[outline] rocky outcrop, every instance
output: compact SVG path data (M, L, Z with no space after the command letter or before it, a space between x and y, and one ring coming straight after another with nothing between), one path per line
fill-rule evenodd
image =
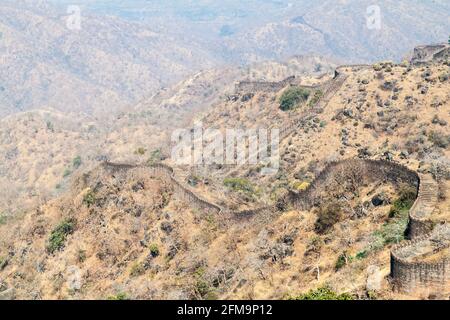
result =
M439 61L447 59L450 57L450 45L444 43L444 44L429 45L419 46L415 48L410 63L418 65L427 63L431 61Z

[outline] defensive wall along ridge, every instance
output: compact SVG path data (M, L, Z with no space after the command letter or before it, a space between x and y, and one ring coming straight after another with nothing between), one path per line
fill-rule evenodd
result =
M450 264L448 254L450 243L450 226L443 222L433 222L430 218L437 201L437 182L429 175L420 175L404 166L391 161L377 160L347 159L328 164L306 190L299 192L292 192L286 197L279 200L291 205L297 210L309 210L318 204L322 195L327 189L331 182L349 173L353 174L356 182L362 186L372 182L380 181L397 185L405 183L418 189L417 197L409 212L409 229L408 233L410 240L405 241L391 249L391 278L396 290L411 294L418 290L424 289L431 290L449 290L450 274ZM147 166L106 163L102 165L109 170L126 170L137 168L148 170L153 174L164 179L173 185L175 197L195 208L204 212L215 213L239 220L256 218L269 221L275 216L282 213L278 204L253 209L234 212L229 209L221 207L204 199L177 179L172 168L163 164L158 164Z
M438 197L438 185L431 175L423 175L392 161L378 160L348 159L331 163L327 165L306 190L299 192L290 192L288 196L282 197L276 204L263 207L235 212L204 199L177 179L172 168L163 164L157 164L149 166L142 166L105 162L103 166L111 170L127 170L140 167L164 179L173 185L175 196L192 207L202 211L223 215L240 220L255 217L269 221L275 215L279 214L286 203L299 210L309 210L320 202L321 194L327 191L330 182L343 172L350 172L357 177L356 181L362 186L368 183L380 181L392 183L396 185L403 183L413 186L418 190L417 197L409 212L408 239L391 249L391 272L390 276L396 290L410 294L422 289L435 290L448 293L450 285L450 264L448 255L450 243L450 227L447 222L435 222L430 218L435 208ZM371 65L345 65L337 68L333 79L319 86L309 88L320 89L325 92L309 113L303 114L293 121L280 132L280 138L283 139L295 131L298 126L316 113L320 113L346 81L345 69L359 70L371 67ZM295 82L295 77L291 77L277 83L265 83L245 82L237 85L237 91L256 91L260 90L276 92Z

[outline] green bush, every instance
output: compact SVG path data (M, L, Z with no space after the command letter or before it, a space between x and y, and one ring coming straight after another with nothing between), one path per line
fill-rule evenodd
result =
M6 224L7 221L7 217L5 213L0 213L0 225L2 225Z
M141 156L145 154L147 150L145 148L141 147L139 147L135 152L135 154L140 155L141 155Z
M152 257L156 257L159 256L160 252L160 251L157 244L154 243L150 245L150 252L152 256Z
M347 254L347 252L343 252L338 258L336 263L335 266L336 271L340 270L340 269L348 264L353 260L352 257Z
M145 270L144 265L143 267L142 263L137 262L133 264L130 270L130 274L132 277L136 277L141 275L144 274Z
M394 201L389 213L389 220L378 230L373 233L371 242L368 248L357 254L357 258L367 256L370 251L377 251L383 249L386 245L398 243L405 239L405 234L408 224L409 214L409 210L413 204L417 193L416 189L411 187L401 187L399 194L399 198Z
M242 178L225 178L224 181L224 185L234 191L239 191L250 194L255 192L254 186L246 179Z
M368 251L366 250L361 250L363 251L359 251L356 255L355 258L359 260L361 260L367 257L368 255Z
M78 260L81 264L82 263L86 260L87 256L86 255L86 251L84 250L80 250L82 249L78 250Z
M84 196L83 199L83 203L87 205L89 207L95 204L96 199L95 195L93 191L89 190Z
M314 107L319 101L323 96L324 95L322 91L320 90L316 90L313 95L308 104L310 107Z
M110 300L129 300L128 295L125 293L117 293L119 294L109 296L107 299Z
M309 292L296 297L292 297L291 299L296 300L352 300L355 298L350 294L346 293L340 294L338 294L334 291L328 286L324 286L314 290L310 290Z
M376 71L380 71L384 68L379 64L375 64L374 66L373 64L373 69Z
M65 240L69 234L73 233L75 226L75 219L64 219L51 233L47 245L47 251L52 254L56 251L61 250L64 246Z
M204 297L208 294L210 293L211 287L210 289L210 285L207 281L200 279L198 279L195 286L195 290L199 296Z
M77 169L81 166L82 162L82 160L80 156L78 156L74 158L72 162L73 167L76 169Z
M160 162L165 159L165 158L162 153L160 149L157 149L152 151L149 158L147 162L148 165L152 165L156 163Z
M76 156L72 161L72 167L66 168L63 173L63 177L66 178L72 174L72 169L76 170L81 166L82 162L82 160L80 156Z
M390 210L389 215L390 218L396 217L400 217L404 215L405 211L407 212L412 206L417 196L417 189L408 185L404 185L400 187L399 193L399 197L393 203Z
M72 171L70 169L66 168L63 173L63 177L65 178L71 175L72 173Z
M402 211L400 216L395 217L386 223L379 231L375 232L375 236L376 235L382 238L384 245L395 243L399 243L405 239L405 232L407 228L408 222L408 211Z
M188 184L193 187L195 187L199 184L201 180L198 176L192 175L190 175L187 179Z
M310 91L309 90L297 87L292 87L287 89L283 92L283 93L280 98L280 109L284 111L286 111L291 110L295 108L301 103L307 100L310 95Z
M54 132L54 126L52 122L51 121L47 121L46 124L48 130L52 132Z
M343 215L341 205L337 202L333 202L319 208L317 214L317 219L315 223L315 231L320 234L327 233L336 223L340 221Z

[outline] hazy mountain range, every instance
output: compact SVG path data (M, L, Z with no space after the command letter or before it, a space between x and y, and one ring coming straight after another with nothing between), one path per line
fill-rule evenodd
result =
M5 0L0 2L0 116L35 108L48 107L67 112L81 112L96 116L108 114L122 107L128 107L154 94L156 89L173 84L199 71L225 65L243 65L260 61L286 59L293 55L302 54L320 55L346 62L363 62L387 59L399 59L416 44L446 41L448 36L450 4L446 1L379 1L381 29L367 29L366 17L371 1L246 1L145 1L140 0L124 1L77 1L81 11L81 30L71 30L66 27L70 1L15 1Z

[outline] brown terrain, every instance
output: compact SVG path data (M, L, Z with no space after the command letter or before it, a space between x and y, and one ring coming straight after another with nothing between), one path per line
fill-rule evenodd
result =
M37 154L42 163L51 162L50 167L29 160L26 168L17 167L17 172L1 167L10 176L3 182L30 200L40 185L46 197L37 194L35 201L22 211L0 216L0 298L37 299L181 299L272 299L301 298L312 289L326 288L342 298L363 299L449 299L449 275L450 153L450 93L448 46L442 51L426 47L416 51L413 60L401 63L383 62L371 65L337 67L336 73L298 74L296 78L280 83L287 71L280 72L283 77L237 77L231 73L230 79L255 80L254 87L238 83L234 94L218 83L194 110L200 113L194 120L181 116L176 126L200 119L206 128L280 128L280 168L275 175L260 175L261 167L212 165L192 168L179 167L154 151L168 139L162 128L151 144L143 137L152 130L155 109L149 108L148 118L137 115L141 124L135 129L132 114L122 115L116 124L98 130L87 120L63 121L55 111L21 114L17 123L27 123L22 126L2 126L2 143L8 145L10 163L36 157L37 142L48 141L48 153ZM167 96L163 91L153 100L169 109L189 104L189 81ZM310 91L309 97L290 111L280 110L280 97L292 87L302 87ZM97 146L93 149L70 142L63 151L54 149L51 161L47 157L63 136L65 141L82 140ZM12 184L21 169L31 177L23 184ZM7 210L14 206L14 200L10 195ZM135 109L145 113L145 103ZM67 180L55 188L62 175ZM18 133L29 138L19 140ZM19 190L29 182L29 189Z
M212 69L200 72L171 87L159 90L153 96L143 100L132 108L128 108L118 113L111 113L111 120L107 121L81 114L62 112L49 108L19 113L0 119L0 181L9 188L0 194L0 211L5 215L13 215L42 202L63 190L73 173L88 168L108 159L124 162L146 161L151 156L152 152L160 147L162 141L169 141L171 130L187 126L193 114L200 115L223 101L224 97L233 92L235 82L241 80L281 80L289 75L317 75L332 71L335 65L322 57L292 57L285 62L267 62L244 68ZM78 156L81 161L74 167L73 162Z

